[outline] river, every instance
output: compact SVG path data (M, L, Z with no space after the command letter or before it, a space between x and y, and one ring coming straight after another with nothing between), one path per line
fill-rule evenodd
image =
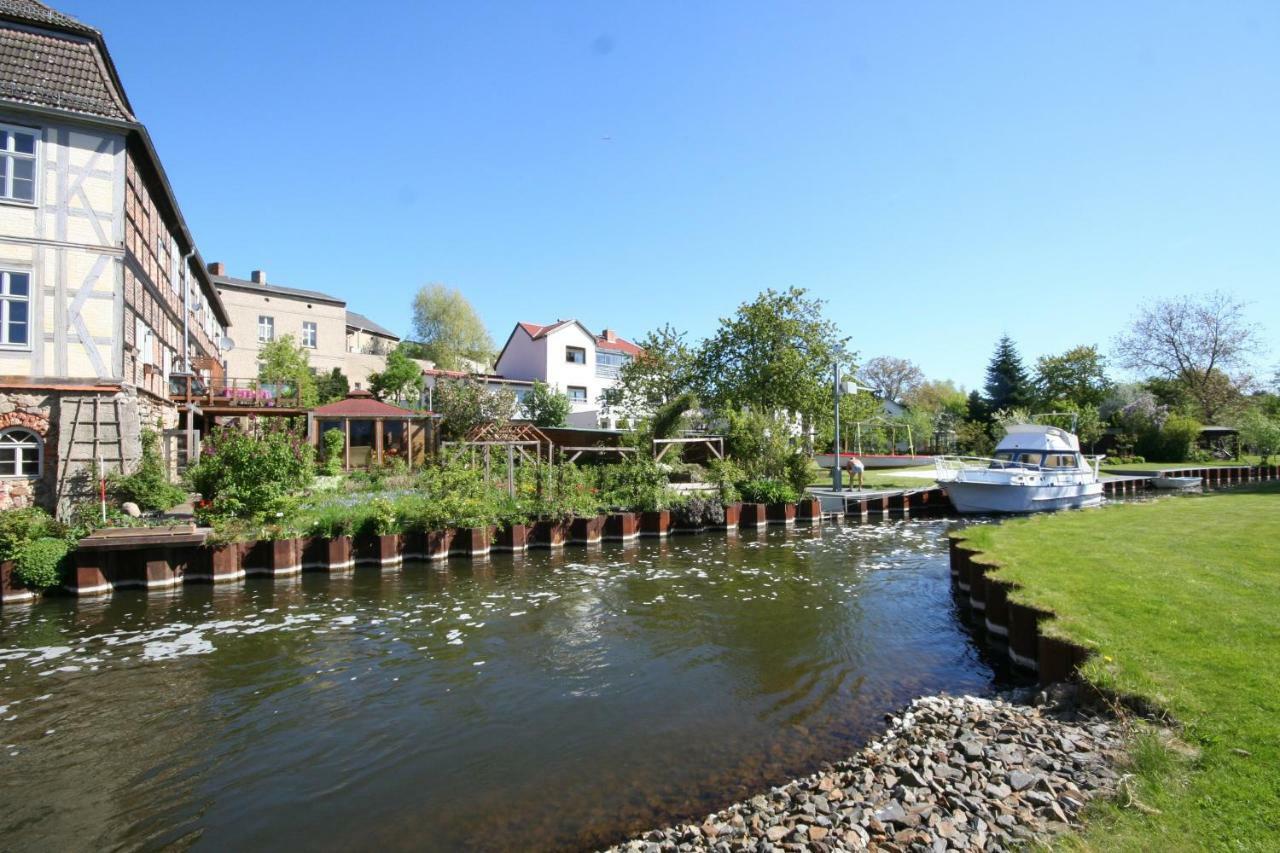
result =
M591 848L668 821L707 813L851 752L883 726L883 714L926 692L987 692L997 676L966 631L950 597L944 520L912 520L844 527L689 537L467 561L276 581L258 578L228 587L192 586L164 594L124 591L101 601L54 600L0 610L0 844L5 849L246 849L522 850Z

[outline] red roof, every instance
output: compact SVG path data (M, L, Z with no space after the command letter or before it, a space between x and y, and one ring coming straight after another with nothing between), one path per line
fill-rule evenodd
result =
M632 356L636 356L642 353L643 349L635 344L620 337L609 340L603 335L596 335L589 332L594 337L598 348L624 353ZM569 320L561 320L549 325L542 325L525 322L517 323L533 340L542 337L564 326L579 322L571 319Z
M379 401L368 391L358 389L351 392L346 399L317 407L312 410L313 415L320 418L329 417L365 418L392 417L400 418L421 416L417 412Z

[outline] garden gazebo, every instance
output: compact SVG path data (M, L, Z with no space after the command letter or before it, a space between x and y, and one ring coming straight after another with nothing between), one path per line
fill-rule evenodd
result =
M379 401L367 390L353 389L344 400L316 407L308 413L308 437L318 450L322 447L322 436L331 429L338 429L344 435L343 466L346 470L384 465L394 459L402 459L412 468L423 463L427 454L434 446L436 434L435 421L440 416L427 412L417 412Z

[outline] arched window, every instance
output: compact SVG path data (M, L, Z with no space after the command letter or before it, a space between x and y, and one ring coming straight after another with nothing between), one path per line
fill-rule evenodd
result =
M14 428L0 432L0 477L35 477L40 475L42 463L42 441L36 433L22 428Z

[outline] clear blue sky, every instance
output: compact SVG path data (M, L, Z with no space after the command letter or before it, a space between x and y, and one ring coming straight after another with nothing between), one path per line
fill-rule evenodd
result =
M701 338L736 305L766 287L805 286L822 297L863 355L893 354L917 360L930 376L977 384L997 336L1009 332L1028 359L1084 342L1106 345L1143 298L1222 287L1252 302L1272 341L1280 329L1280 3L833 3L663 2L498 3L132 2L55 1L54 5L103 30L140 118L149 126L206 260L224 260L236 276L263 267L273 282L330 292L396 331L408 332L410 295L424 282L444 282L466 293L500 345L514 323L570 317L635 338L667 320Z

